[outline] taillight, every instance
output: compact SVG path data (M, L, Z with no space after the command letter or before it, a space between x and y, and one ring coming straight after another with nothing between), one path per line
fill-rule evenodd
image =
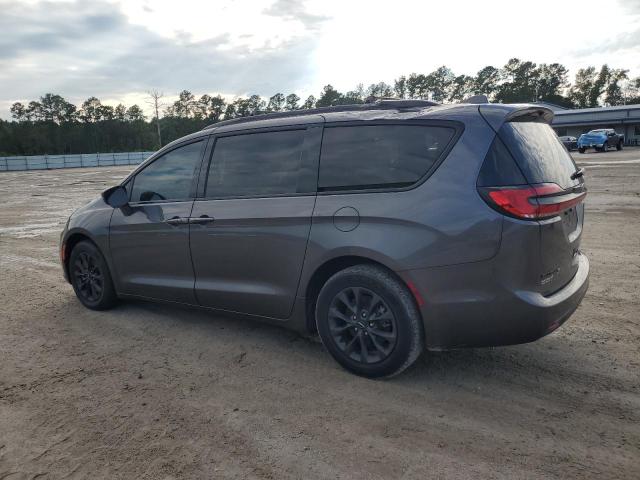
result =
M480 193L490 206L501 212L516 218L534 220L552 217L582 202L587 193L583 188L565 191L555 183L535 184L537 185L519 186L479 187Z

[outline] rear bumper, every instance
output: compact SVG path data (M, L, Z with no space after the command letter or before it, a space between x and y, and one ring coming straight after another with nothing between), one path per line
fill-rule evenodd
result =
M549 296L544 296L537 292L525 291L514 292L523 307L523 313L528 313L537 324L539 335L534 340L550 333L556 329L569 318L578 307L588 289L590 264L586 256L580 252L578 262L578 270L572 280L560 290Z
M491 261L433 269L413 270L398 273L406 280L413 283L422 297L424 304L420 307L425 326L427 349L442 350L465 347L478 347L508 345L531 342L551 333L566 321L578 307L588 288L589 274L589 261L583 254L579 254L578 269L572 280L559 291L548 296L532 291L511 290L496 280L495 270Z

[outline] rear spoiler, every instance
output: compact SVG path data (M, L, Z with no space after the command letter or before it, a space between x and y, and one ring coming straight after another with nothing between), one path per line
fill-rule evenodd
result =
M482 104L479 107L479 112L492 128L497 132L504 122L540 122L549 124L553 121L554 114L552 110L545 107L534 105L514 105Z
M465 104L484 104L489 103L488 97L485 95L473 95L462 100L460 103Z

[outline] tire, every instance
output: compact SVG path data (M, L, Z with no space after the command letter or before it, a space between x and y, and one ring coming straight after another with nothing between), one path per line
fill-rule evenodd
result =
M392 377L400 373L413 364L424 349L424 328L421 317L412 295L403 283L390 272L380 267L371 265L357 265L335 273L325 284L318 295L315 314L318 331L323 344L336 361L347 370L358 375L370 378Z
M621 151L623 149L623 145L622 142L618 142L617 146L616 144L616 149L617 151Z
M607 152L608 146L608 142L604 142L601 149L599 150L602 152Z
M70 280L76 295L82 304L86 307L93 310L105 310L113 307L117 302L117 297L109 270L105 260L98 248L92 243L88 241L82 241L75 245L70 255L68 268Z
M585 148L578 148L578 150L580 154L584 154L585 152Z

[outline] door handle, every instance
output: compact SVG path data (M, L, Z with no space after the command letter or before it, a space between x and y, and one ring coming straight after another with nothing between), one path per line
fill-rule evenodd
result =
M190 217L188 221L192 224L204 225L207 224L212 223L216 220L212 217L207 216L209 215L202 215L199 217Z
M185 224L189 223L188 222L188 218L175 216L171 218L166 220L165 219L165 223L175 226Z

